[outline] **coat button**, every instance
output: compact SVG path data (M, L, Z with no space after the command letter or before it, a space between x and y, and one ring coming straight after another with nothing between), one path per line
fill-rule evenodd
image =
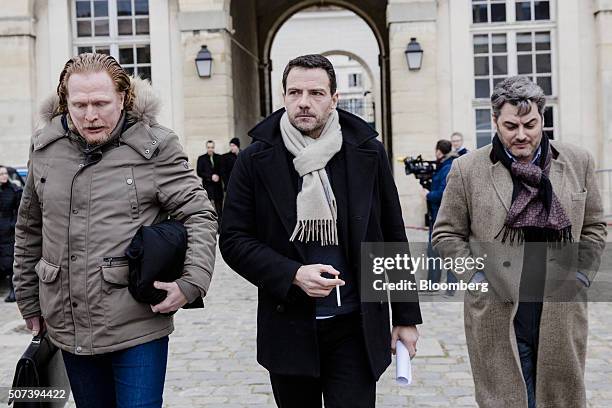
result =
M130 178L129 177L126 181L128 185L132 185L133 183L133 179Z
M148 150L147 148L145 151L145 154L149 154L150 152L149 148Z
M76 255L71 255L70 259L72 260L70 261L74 261L72 262L76 261L77 257Z
M78 210L77 209L73 209L72 212L74 214L78 214Z
M79 168L83 168L85 165L86 164L80 163L79 166Z
M76 352L79 353L82 351L82 347L81 346L77 346L79 347L76 347Z
M284 306L285 305L279 304L276 308L277 312L282 313L283 313L285 309Z
M72 305L75 309L78 305L76 302L73 302Z
M152 143L152 145L156 145L157 141L155 140L153 140Z
M511 262L509 261L504 261L502 265L505 267L509 267L511 266Z
M40 182L43 183L47 182L46 181L46 178L42 177L44 178L41 178Z

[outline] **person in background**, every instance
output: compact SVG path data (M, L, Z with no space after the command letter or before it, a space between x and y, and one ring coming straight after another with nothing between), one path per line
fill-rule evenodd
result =
M454 132L451 136L451 141L453 150L456 152L458 156L462 156L468 153L467 147L466 149L463 144L464 142L464 138L462 133L458 132Z
M222 162L221 155L215 153L215 142L209 139L206 144L207 153L199 157L197 161L197 174L202 180L204 188L208 195L209 200L214 203L220 226L222 216L223 202L224 197L221 176Z
M432 233L445 189L447 176L450 170L453 160L457 157L457 153L452 150L452 145L450 141L443 139L437 142L435 149L435 155L437 163L437 167L435 172L432 177L431 190L426 196L428 211L430 215L429 224L429 239L428 252L430 257L436 257L437 255L431 244ZM432 263L431 267L428 271L428 280L434 283L440 282L441 275L441 271L438 267L437 263ZM453 274L447 270L447 283L457 282ZM448 290L445 295L454 296L454 291Z
M238 155L240 151L240 142L239 138L235 137L230 140L229 145L230 150L226 153L222 155L222 159L221 176L225 191L227 188L233 167L237 159Z
M5 299L5 302L15 302L15 293L12 280L13 276L13 261L15 238L15 227L18 209L20 204L22 189L18 186L9 180L9 173L6 167L0 165L0 276L6 276L9 280L9 292Z

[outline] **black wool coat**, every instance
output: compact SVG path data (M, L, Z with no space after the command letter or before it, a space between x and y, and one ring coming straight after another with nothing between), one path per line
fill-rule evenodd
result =
M298 287L292 284L297 269L305 263L305 256L302 247L288 240L296 223L296 198L299 177L291 162L292 157L283 144L279 125L284 109L280 109L250 131L253 143L238 156L227 191L219 243L222 256L230 267L258 288L257 347L258 362L270 371L278 374L316 376L320 375L316 334L315 302ZM349 266L355 274L359 287L360 242L407 242L398 195L384 147L376 138L377 133L361 119L347 112L339 110L339 118L343 136L342 148L329 162L332 184L339 210L338 219L340 239L343 244ZM389 312L387 303L360 303L364 338L373 375L378 379L391 362ZM413 325L422 323L419 303L392 303L392 325Z
M196 169L198 176L203 180L203 186L207 193L209 199L212 200L223 198L223 191L221 175L222 161L221 155L214 153L213 155L214 167L210 161L210 157L206 154L199 156ZM212 179L213 174L217 174L220 178L218 182L213 182Z
M9 182L0 185L0 276L11 274L12 270L15 239L15 225L22 192L21 188Z

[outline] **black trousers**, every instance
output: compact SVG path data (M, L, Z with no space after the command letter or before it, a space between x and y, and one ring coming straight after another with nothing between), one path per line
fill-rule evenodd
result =
M375 408L376 392L376 381L372 374L366 351L359 312L317 321L317 330L321 377L314 377L281 375L270 373L271 382L274 396L278 408L322 408L322 396L326 408Z

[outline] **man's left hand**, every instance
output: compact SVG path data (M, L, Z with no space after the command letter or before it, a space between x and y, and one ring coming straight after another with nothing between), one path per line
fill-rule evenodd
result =
M419 336L419 334L416 326L394 326L392 330L392 334L391 345L392 353L395 354L396 350L396 344L398 340L402 342L409 352L410 358L413 358L416 354L416 346Z
M160 303L156 305L151 305L152 311L156 313L167 313L175 311L187 304L187 300L185 296L180 289L176 282L166 282L154 281L154 287L158 289L165 290L167 294L166 298Z

